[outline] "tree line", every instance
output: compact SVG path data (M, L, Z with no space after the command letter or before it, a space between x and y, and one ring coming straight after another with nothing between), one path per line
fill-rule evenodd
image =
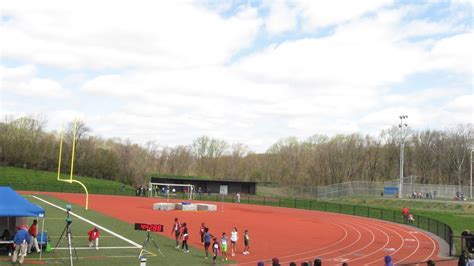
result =
M164 174L205 176L209 178L278 183L284 185L325 185L349 181L383 181L399 178L400 131L395 127L381 131L377 137L355 133L330 137L317 134L303 140L292 137L282 139L276 142L263 153L255 153L247 145L240 143L231 144L224 140L203 136L196 138L192 144L173 147L162 146L155 142L149 142L144 145L135 144L128 139L107 139L92 135L92 130L83 121L78 121L77 126L74 174L124 182L130 184L143 184L150 173ZM418 130L408 129L403 137L405 142L405 167L404 176L417 176L417 181L423 183L469 185L470 157L470 149L474 136L474 124L463 124L444 130ZM60 137L57 131L50 132L44 131L47 121L44 117L31 115L18 118L5 117L0 124L0 165L51 171L57 171ZM70 122L65 129L62 158L62 172L68 173L70 169L74 122Z

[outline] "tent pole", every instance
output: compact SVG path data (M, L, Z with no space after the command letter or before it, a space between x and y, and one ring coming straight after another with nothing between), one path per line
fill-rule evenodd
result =
M42 240L40 244L40 258L39 256L40 261L42 260L43 248L42 250L43 246L42 244L45 238L44 235L44 224L45 218L43 215L42 219L43 217L42 222Z

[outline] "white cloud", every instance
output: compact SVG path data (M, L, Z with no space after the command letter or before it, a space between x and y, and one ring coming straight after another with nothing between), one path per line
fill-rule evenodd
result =
M165 1L145 2L115 1L111 3L104 1L83 1L79 3L67 3L63 1L46 1L40 2L32 1L27 4L14 2L5 2L3 8L5 16L10 17L7 22L0 25L0 34L3 38L2 42L3 56L10 58L15 58L41 64L67 68L96 68L148 67L175 68L203 65L220 64L227 61L233 54L249 45L255 37L261 24L255 9L243 7L235 16L225 19L188 1L163 2Z
M4 92L8 92L22 96L37 97L48 98L46 97L59 98L63 98L68 96L71 94L65 89L64 89L60 83L52 79L44 78L40 78L36 76L36 68L32 65L28 65L12 68L7 68L0 65L0 76L2 81L0 85L0 89Z
M457 19L434 21L413 19L406 21L407 14L412 17L416 16L416 8L404 7L389 8L391 1L363 2L298 2L270 1L263 3L270 11L267 17L259 17L256 8L245 6L231 8L225 4L210 8L195 2L115 3L112 11L106 2L35 2L18 8L16 1L5 3L5 13L9 20L0 24L4 56L15 62L26 62L22 67L2 67L2 96L11 100L13 94L46 96L39 106L4 105L2 113L45 112L51 119L53 129L75 117L83 119L100 136L129 138L140 143L153 140L165 145L190 144L195 137L205 134L247 144L254 150L263 151L277 139L289 136L307 137L316 133L329 134L361 132L377 133L383 128L396 124L398 115L408 113L410 126L422 127L472 119L472 98L462 84L471 84L472 70L472 33L456 24ZM460 83L449 85L425 85L406 81L420 73L431 75L434 71L445 73ZM60 107L53 104L50 98L66 91L63 87L77 87L73 97L62 98ZM279 44L259 43L262 24L271 38L278 39ZM334 31L321 37L311 37L319 28L334 25ZM37 72L48 73L57 67L64 75L39 76ZM304 37L288 39L286 33L299 34ZM37 71L43 64L54 67L44 71ZM218 15L230 10L237 10L236 14ZM312 31L307 37L300 30ZM263 49L254 51L252 45Z
M303 11L304 27L308 30L329 26L348 21L370 12L377 10L382 7L390 5L394 0L377 0L355 1L336 0L326 1L316 1L306 0L297 2Z
M265 27L267 31L271 34L280 34L295 29L297 25L297 17L300 11L298 8L285 1L268 1L269 9L269 14L265 20Z

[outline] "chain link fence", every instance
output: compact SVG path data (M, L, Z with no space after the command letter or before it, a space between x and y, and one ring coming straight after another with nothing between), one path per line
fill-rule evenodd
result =
M394 188L398 189L399 185L399 180L390 180L392 181L382 182L356 181L340 183L326 186L283 186L280 190L289 197L294 197L318 199L326 200L344 197L359 196L384 196L384 188ZM410 179L405 179L404 182L403 191L404 197L411 197L415 191L415 193L422 196L422 198L441 199L452 199L457 196L459 198L462 194L466 199L469 195L469 187L467 186L428 184L419 184L410 182ZM396 195L388 195L392 197Z

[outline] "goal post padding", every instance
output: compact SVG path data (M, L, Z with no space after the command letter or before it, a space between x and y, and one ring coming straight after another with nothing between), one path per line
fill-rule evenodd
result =
M180 187L187 188L186 192L183 188L183 193L187 194L189 200L192 200L193 198L194 189L194 185L188 184L165 183L156 183L150 182L149 188L151 188L151 193L149 193L149 197L158 196L161 192L161 188L165 186L165 190L171 190L168 192L171 192L172 188L176 187ZM170 193L165 193L168 194Z

